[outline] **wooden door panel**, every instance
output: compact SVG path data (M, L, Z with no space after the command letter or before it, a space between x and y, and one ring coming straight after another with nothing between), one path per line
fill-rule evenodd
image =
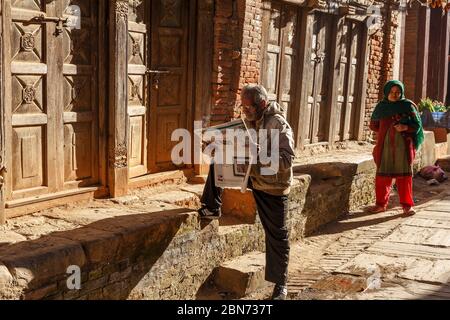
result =
M7 104L8 112L10 116L7 137L10 152L8 156L13 169L8 173L7 188L7 200L42 194L48 191L49 183L54 187L54 173L49 173L47 169L51 163L50 156L53 152L54 145L51 132L54 128L54 120L50 124L48 115L52 113L55 107L55 94L50 85L54 80L54 69L48 66L50 59L46 53L54 44L54 39L50 36L53 31L52 26L32 20L38 14L52 15L56 12L54 4L38 0L9 1L10 19L9 42L5 43L10 47L10 55L6 61L10 66L10 90L7 94L10 98Z
M281 5L278 3L272 3L268 19L269 20L264 22L267 24L267 42L265 55L263 84L268 93L270 101L278 101L279 73L280 69L281 49Z
M280 75L279 102L285 111L286 115L290 115L290 106L295 96L295 89L294 81L291 76L296 73L296 61L298 46L297 36L298 12L297 7L288 6L284 6L282 18L283 31L282 36L282 55Z
M167 163L171 162L171 152L173 148L177 143L171 141L172 132L180 127L181 120L182 116L173 112L165 114L160 114L158 117L159 120L157 126L158 136L160 140L156 147L156 158L158 163Z
M348 119L348 125L346 122L346 128L345 132L344 139L355 139L357 134L356 130L357 120L357 107L355 104L357 92L357 88L358 84L356 81L358 73L359 73L360 61L359 57L361 49L362 33L362 29L360 23L353 23L352 29L351 52L350 61L349 80L347 97L347 101L346 120Z
M149 77L151 82L150 89L151 108L150 115L150 164L152 171L159 171L174 168L171 157L171 151L175 143L171 141L171 135L174 130L181 128L187 128L188 96L188 43L190 9L194 2L178 0L153 0L152 5L152 17L151 70L170 72L166 74L153 74Z
M311 111L309 117L304 118L310 123L307 137L305 144L323 142L327 140L327 136L329 121L327 106L328 92L329 92L328 83L328 74L330 66L331 32L331 22L329 17L321 13L315 13L311 36L312 40L311 62L309 65L312 83L309 87L308 94L308 100L311 101Z
M44 186L45 179L43 167L44 159L45 141L43 140L45 137L45 130L43 126L31 126L27 127L21 127L13 128L12 141L12 152L14 161L12 166L13 174L13 190L15 191L35 188Z
M146 71L148 63L149 38L148 34L150 11L150 0L136 2L130 1L129 18L128 49L128 97L129 151L129 177L132 178L144 175L148 173L148 162L147 157L148 151L147 136L149 101L147 90L148 90Z
M263 63L262 82L268 92L269 100L278 102L284 110L286 115L289 116L289 109L295 94L292 85L293 81L292 77L295 72L295 61L298 49L298 36L297 32L298 16L298 9L294 6L273 2L270 7L270 11L266 13L263 22L264 28L267 38L264 42L265 49L265 54Z
M62 35L63 81L62 97L63 105L63 125L59 130L64 135L63 155L64 177L65 188L92 185L98 183L98 75L98 59L99 55L98 30L99 23L98 19L99 1L83 0L62 0L59 15L63 16L73 4L81 8L81 29L75 29L64 28Z
M6 5L9 19L8 40L9 55L4 62L9 65L7 102L9 118L7 132L7 139L10 151L8 157L12 167L7 180L7 199L12 200L61 191L68 188L97 184L99 179L99 103L98 99L99 67L99 26L103 25L99 20L99 6L103 1L77 0L7 0ZM59 33L55 22L47 21L43 22L36 18L41 15L49 17L64 17L71 5L77 5L81 11L81 29L63 27Z
M355 103L357 94L356 89L358 85L356 81L359 70L359 56L361 36L361 31L360 24L352 21L347 21L342 28L342 33L343 33L341 45L341 66L338 93L338 102L342 104L342 108L337 110L336 127L339 129L335 138L336 141L353 139L356 135L355 127L356 123L356 112L357 112Z
M10 5L14 8L30 10L38 11L42 11L45 10L45 0L12 0Z
M85 160L91 158L93 149L92 142L92 128L89 122L79 123L66 123L64 126L64 140L65 172L65 181L76 181L90 178L93 174L92 170L93 168L90 162Z

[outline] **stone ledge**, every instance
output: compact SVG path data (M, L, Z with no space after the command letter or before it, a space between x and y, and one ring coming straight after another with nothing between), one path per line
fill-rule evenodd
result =
M359 157L354 157L350 158L347 162L325 162L301 165L295 165L293 169L296 174L300 174L301 173L310 175L315 180L325 180L331 178L342 177L351 178L357 174L364 173L370 171L375 170L375 164L371 155L363 155Z
M80 226L72 230L52 232L37 240L8 244L8 251L0 251L0 259L9 269L18 289L14 295L0 291L0 297L7 298L44 299L187 299L195 297L196 292L216 267L220 266L223 262L251 252L264 250L264 231L255 209L248 211L255 220L246 224L237 218L237 225L219 226L219 221L208 222L199 218L196 212L185 208L147 213L143 213L145 203L131 205L129 211L120 204L113 208L86 208L77 213L65 215L58 211L34 218L43 220L50 218L69 221ZM352 195L355 191L365 190L371 175L370 170L361 172L352 179L338 177L325 188L313 181L310 175L296 173L289 201L290 208L287 221L291 240L296 240L337 217L350 201L364 201ZM65 282L67 278L66 269L71 264L80 265L82 272L82 289L78 291L68 290ZM237 190L227 190L231 193L236 192L236 204L240 205L237 195L247 197L246 205L251 206L251 190L243 195ZM50 256L42 270L39 263L44 255ZM157 211L159 202L154 205L150 203L147 209ZM16 271L13 264L17 260L22 268ZM190 196L198 196L198 192L189 191ZM348 169L335 166L341 173ZM341 206L341 200L349 198L348 202Z

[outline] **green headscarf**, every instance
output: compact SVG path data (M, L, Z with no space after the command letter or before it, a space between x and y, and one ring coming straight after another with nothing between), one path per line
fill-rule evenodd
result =
M421 120L417 110L413 102L405 98L404 91L404 86L402 82L397 80L392 80L387 82L384 88L384 99L378 103L372 115L371 120L376 121L384 118L388 118L396 116L399 117L399 123L407 125L416 129L413 135L414 143L416 151L424 141L424 134ZM399 87L401 94L401 96L399 100L395 102L391 102L388 100L388 96L393 86Z

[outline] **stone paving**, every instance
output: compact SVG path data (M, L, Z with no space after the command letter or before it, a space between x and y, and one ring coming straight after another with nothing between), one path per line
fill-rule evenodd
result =
M362 211L352 213L343 219L326 226L312 236L292 245L289 284L289 299L313 300L320 299L450 299L450 185L448 181L436 187L428 187L422 178L415 178L415 195L417 199L416 215L407 217L402 214L400 208L391 206L389 211L375 215ZM267 287L250 295L244 299L261 299L268 298L271 288ZM399 201L394 193L391 202L395 205Z

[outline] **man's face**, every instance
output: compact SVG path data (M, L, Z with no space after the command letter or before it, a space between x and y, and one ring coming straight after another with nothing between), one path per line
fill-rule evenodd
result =
M393 86L390 91L388 96L388 100L391 102L396 102L400 99L401 95L401 89L397 86Z
M258 120L262 115L262 111L263 111L265 107L265 103L263 101L260 106L256 106L256 104L254 104L252 99L248 96L244 94L241 97L241 101L244 115L247 120L252 121Z
M243 111L247 120L252 121L254 121L257 113L257 109L253 103L252 99L247 96L244 94L243 96L242 94L241 100Z

